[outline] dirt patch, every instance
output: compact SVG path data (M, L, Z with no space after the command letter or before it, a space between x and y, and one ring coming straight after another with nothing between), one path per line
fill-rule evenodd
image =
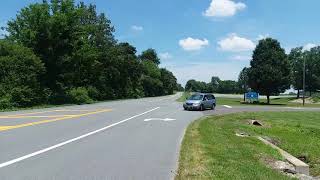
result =
M266 136L262 137L269 142L277 146L278 146L282 143L281 142L279 139L271 138Z
M320 102L316 102L311 98L306 98L305 101L306 104L320 104ZM296 99L288 102L295 103L299 103L299 104L303 103L303 99L302 98L298 98L300 99Z

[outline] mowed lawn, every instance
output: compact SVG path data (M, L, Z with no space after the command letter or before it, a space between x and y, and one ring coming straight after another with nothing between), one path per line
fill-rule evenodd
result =
M231 98L221 97L217 97L217 104L221 105L246 106L258 105L263 106L274 106L299 107L303 107L302 103L297 103L291 102L297 98L293 97L286 97L272 98L270 104L267 104L267 100L265 99L260 99L260 102L257 104L248 104L242 103L243 101L243 99L237 98ZM305 104L305 107L320 107L320 104Z
M283 160L277 151L264 144L255 138L255 135L266 136L278 142L280 147L297 157L301 156L306 157L306 161L310 166L311 174L315 176L320 176L320 112L262 112L260 113L243 113L220 116L215 116L209 117L196 121L189 126L186 133L182 144L179 163L179 169L176 178L177 180L192 179L290 179L290 178L274 170L268 166L266 162L270 160ZM264 127L251 126L247 121L253 119L260 120L264 123ZM235 136L236 132L245 132L251 135L250 137L241 137Z

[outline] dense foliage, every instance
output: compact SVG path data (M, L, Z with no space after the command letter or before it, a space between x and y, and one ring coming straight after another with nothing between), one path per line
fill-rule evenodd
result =
M221 78L213 76L211 82L209 83L204 82L193 80L193 79L188 81L185 88L186 91L198 92L211 93L218 93L235 94L242 93L241 88L239 88L239 86L238 82L230 80L221 80L219 79Z
M16 18L8 22L7 30L9 34L1 43L0 56L0 101L11 106L30 106L43 103L52 103L56 104L67 103L87 103L93 100L102 100L124 98L136 98L146 96L155 96L171 94L179 87L173 74L167 70L159 68L160 60L154 49L148 49L138 56L136 49L128 43L118 43L113 34L115 30L110 21L105 14L98 14L94 5L77 4L72 0L46 0L41 3L32 4L24 8L17 14Z
M45 92L40 86L39 80L40 76L44 73L44 67L40 59L29 49L17 44L10 43L4 40L0 40L0 108L9 108L14 106L21 107L29 105L34 105L45 99Z
M300 95L300 91L303 90L303 82L304 62L305 62L306 67L305 71L306 75L306 91L309 91L311 96L313 91L314 92L320 90L320 47L315 47L311 49L306 51L302 47L298 47L292 49L288 57L292 68L293 79L292 84L295 89L299 91L297 97L301 96Z

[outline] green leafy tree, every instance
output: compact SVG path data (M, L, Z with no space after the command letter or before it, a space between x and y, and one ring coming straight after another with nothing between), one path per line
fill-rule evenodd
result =
M163 85L163 90L165 95L173 94L177 87L177 80L175 76L174 76L172 72L171 72L166 69L162 68L160 69L161 75L161 80L164 86Z
M249 68L245 67L246 68L243 68L239 75L238 79L238 83L239 87L240 88L242 93L247 92L249 88L249 84L248 83L249 79L248 74Z
M15 106L20 107L25 107L39 104L44 102L44 90L40 88L39 78L44 72L44 67L39 58L29 49L15 43L12 43L4 40L0 40L0 104L1 108L7 108Z
M312 92L316 92L316 91L320 90L320 47L315 47L308 51L304 52L304 56L306 63L306 90L310 92L310 96L312 96Z
M141 59L143 61L150 61L156 64L157 65L161 64L160 63L160 59L157 54L155 50L153 49L148 49L144 51L143 51L141 55L140 54L139 59Z
M303 47L298 47L293 49L292 49L289 55L288 54L288 59L290 63L292 72L292 84L295 90L296 89L298 91L297 96L298 99L300 96L300 90L304 89L303 88L303 70L304 56Z
M239 89L238 85L236 81L228 80L224 81L221 81L219 84L218 91L219 93L230 94L234 94L239 93Z
M260 41L253 53L252 59L250 63L251 66L249 70L249 84L252 89L258 92L263 95L267 95L268 105L270 102L270 95L276 95L283 92L290 87L291 79L291 71L290 64L285 53L285 49L281 48L280 44L276 39L268 38Z

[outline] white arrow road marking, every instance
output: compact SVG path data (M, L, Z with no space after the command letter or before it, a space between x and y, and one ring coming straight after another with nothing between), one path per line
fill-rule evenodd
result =
M0 163L0 168L2 168L19 162L30 158L44 153L55 149L80 140L85 138L96 134L111 128L118 125L122 124L133 119L141 116L156 110L160 108L161 107L158 107L145 112L144 112L118 122L104 127L100 129L96 130L80 136L63 142L55 145L26 155L3 163Z
M225 107L231 109L232 107L233 106L223 105Z
M151 118L143 120L146 122L153 121L166 121L166 122L170 121L174 121L177 119L165 118L166 119L160 118Z

